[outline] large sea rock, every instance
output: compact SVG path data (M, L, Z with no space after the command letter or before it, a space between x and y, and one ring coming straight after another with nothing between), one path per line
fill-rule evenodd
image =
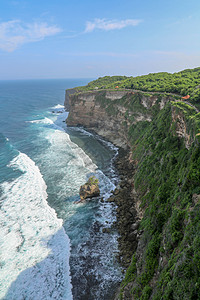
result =
M91 198L96 197L100 195L100 191L98 181L99 180L94 177L95 176L91 176L85 184L80 187L79 193L81 200L85 200L87 198Z

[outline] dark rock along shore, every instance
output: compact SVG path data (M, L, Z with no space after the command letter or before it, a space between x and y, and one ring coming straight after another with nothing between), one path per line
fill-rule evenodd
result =
M134 188L134 183L133 179L135 171L135 167L134 163L131 159L131 153L127 136L122 124L124 120L124 116L117 116L115 123L110 123L111 119L108 118L108 123L103 122L106 117L105 110L101 111L100 107L96 106L93 98L91 104L95 106L92 108L97 110L95 117L93 112L93 118L87 116L88 107L84 108L84 104L89 103L90 99L94 95L86 95L86 103L83 99L83 105L80 105L81 101L77 97L77 104L72 104L70 95L77 92L73 89L71 94L71 90L67 90L66 93L65 109L70 111L72 117L68 117L67 122L68 126L76 126L81 124L89 131L101 136L105 139L110 141L119 147L118 154L114 163L119 175L120 179L119 187L114 191L112 196L106 201L113 202L117 205L116 214L117 219L116 226L119 234L118 243L118 247L119 251L118 260L124 269L124 272L129 267L133 253L137 248L138 238L141 233L138 230L140 220L142 216L137 204L139 201L137 194ZM106 130L97 130L99 125L86 126L86 122L96 122L98 118L103 120L99 120L102 128ZM114 298L118 299L119 290L117 290ZM118 97L118 92L111 95ZM108 233L106 227L103 232Z
M116 203L117 207L117 221L116 225L120 236L119 236L118 240L119 244L119 260L123 267L127 268L130 264L132 255L137 247L138 236L139 218L135 206L137 195L132 193L134 187L133 176L135 168L134 163L129 161L129 152L123 149L119 149L119 153L117 157L115 162L115 166L119 173L120 177L120 182L119 186L113 193L113 194L107 201L111 201Z
M117 206L116 211L117 222L116 220L116 227L118 231L119 235L118 242L118 250L119 248L118 260L124 269L124 273L130 265L133 253L137 250L138 242L139 238L142 233L143 232L139 230L139 226L141 218L141 213L137 211L136 204L138 201L138 196L135 191L134 186L133 175L134 175L136 166L132 160L130 160L130 151L119 148L117 157L114 162L114 165L118 173L120 180L119 184L115 190L113 191L113 195L106 201L110 202L114 202ZM117 290L111 300L118 300L120 291L120 285Z

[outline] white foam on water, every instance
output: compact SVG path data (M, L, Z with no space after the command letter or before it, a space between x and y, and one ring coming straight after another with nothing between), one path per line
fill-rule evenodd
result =
M38 119L36 120L26 121L29 123L44 124L54 124L54 122L50 119L46 117L42 119Z
M46 190L46 186L39 169L31 159L27 155L20 153L16 158L12 160L9 166L14 169L18 169L23 172L21 176L10 182L4 182L0 187L3 192L0 215L0 261L1 265L0 280L0 298L10 300L35 299L55 299L70 300L72 299L70 271L69 266L70 244L69 239L62 226L62 220L57 218L55 211L49 207L46 200L47 196Z
M42 125L42 126L51 128L51 129L64 131L63 124L63 119L67 117L68 113L63 113L57 118L56 116L56 121L58 122L55 122L51 119L46 117L42 119L27 121L25 122L29 123Z
M59 181L57 184L60 188L56 193L58 197L64 194L70 196L77 195L79 191L80 185L84 184L89 177L89 176L94 175L98 178L99 182L101 195L105 200L109 198L112 190L116 188L115 184L101 171L91 159L78 145L71 141L70 137L61 126L63 125L62 121L66 119L66 113L61 113L58 117L54 124L60 129L56 130L45 130L42 134L48 141L50 144L45 154L43 151L41 154L41 160L45 160L48 167L45 171L46 175L49 171L49 165L53 166L53 171L50 171L52 176L59 177ZM100 222L111 226L116 219L113 215L113 209L111 203L105 203L100 208L101 214L100 218L97 218ZM77 210L77 204L73 204L66 214L67 216L70 210L70 216ZM109 147L117 152L117 148L110 143L105 142ZM84 130L83 129L83 134L93 135ZM81 202L79 206L83 205ZM53 126L52 129L56 129Z
M57 128L63 131L65 131L66 126L66 122L65 121L67 118L69 114L68 112L63 111L63 112L56 115L57 118L56 119L54 122L55 125L59 127Z
M45 138L49 141L50 145L46 152L42 154L43 158L46 162L47 166L50 159L51 161L50 165L55 167L51 175L55 174L60 178L58 183L61 188L61 192L73 196L73 194L77 194L81 185L84 184L89 174L96 174L97 167L92 161L89 156L87 156L83 150L70 140L69 136L66 132L58 130L46 132ZM68 188L69 190L63 191Z
M56 151L57 153L61 152L62 155L64 150L65 151L69 153L73 153L74 156L70 158L68 165L77 165L83 167L87 169L87 172L96 172L97 168L97 167L86 153L76 144L72 142L69 135L65 132L64 127L66 127L66 124L63 125L63 121L65 121L68 115L68 112L62 112L57 118L54 123L51 119L52 125L53 123L52 129L55 129L54 130L50 132L46 132L45 138L51 143L52 147L52 151ZM55 156L58 158L59 154Z
M64 109L64 105L58 104L53 107L50 109Z
M110 236L102 233L102 228L104 227L112 229L113 222L117 220L113 212L113 203L97 201L74 204L74 201L79 199L79 191L80 185L84 184L90 175L95 175L99 180L101 195L106 200L111 194L111 190L115 189L115 183L114 173L111 180L97 167L86 153L76 144L71 141L70 137L65 130L66 125L64 122L68 113L65 112L58 114L49 113L48 117L52 119L50 124L39 123L41 127L40 136L37 146L41 148L42 144L49 146L38 152L35 159L38 163L47 181L49 192L49 201L52 201L51 205L55 207L60 217L65 220L69 220L69 225L72 216L72 223L76 228L69 233L75 235L72 238L73 244L75 239L81 242L73 252L72 257L73 272L78 279L87 281L87 277L91 276L97 280L100 289L94 293L94 299L100 299L104 293L105 289L109 290L109 284L113 282L119 282L120 270L116 270L116 264L114 261L113 251L117 253L117 239L118 235L114 233ZM117 153L117 148L110 143L103 140L102 141L108 147ZM85 231L80 229L81 223L84 227L87 222L91 223L90 228ZM97 221L99 225L99 232L93 234L93 227ZM93 136L93 134L89 133L83 129L76 129L81 131L85 135ZM79 284L82 291L82 295L85 295L83 282ZM111 173L113 167L111 163L110 169ZM76 285L73 290L79 290ZM77 215L80 219L76 223ZM85 245L81 241L85 239ZM98 288L93 286L95 290ZM56 200L54 204L54 197Z
M73 130L76 131L82 132L84 135L90 136L94 136L94 134L85 130L83 127L73 127Z

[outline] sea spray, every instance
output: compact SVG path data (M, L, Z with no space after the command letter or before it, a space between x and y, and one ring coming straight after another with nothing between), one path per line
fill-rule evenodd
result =
M85 182L90 174L94 169L95 175L99 176L101 187L101 197L106 198L117 183L115 172L111 165L111 159L117 154L103 140L101 144L92 134L72 128L66 128L65 120L68 113L64 112L63 106L56 103L63 103L65 89L84 84L79 80L43 80L31 81L0 82L0 108L1 131L8 137L15 149L27 154L37 165L46 183L48 196L47 200L49 205L54 208L58 217L63 219L63 226L70 237L72 247L70 261L73 280L73 287L74 299L90 299L95 300L109 299L109 292L113 293L120 280L120 269L115 260L115 252L117 248L117 236L112 225L115 220L113 212L113 204L103 201L99 198L86 204L75 205L74 201L78 198L78 191L81 184ZM33 274L31 283L43 273L42 268L47 269L49 265L49 274L56 275L58 283L53 292L44 289L38 290L38 297L34 296L34 288L31 284L23 285L26 292L24 298L29 299L71 299L71 289L67 287L66 292L70 291L69 297L64 294L61 285L64 272L60 266L58 271L54 268L55 264L49 263L50 256L52 260L55 255L51 256L47 250L47 256L31 267L26 259L22 260L22 270L17 277L8 288L7 299L16 299L14 293L19 296L18 286L19 280ZM63 243L66 243L66 254L69 250L65 234L61 233L58 229L60 238L55 243L58 234L51 235L56 239L50 237L41 241L39 249L43 251L44 242L44 253L47 247L54 254L59 240L61 245L59 253L64 256L65 248L62 252ZM5 181L10 184L24 175L22 171L10 167L0 168L1 183ZM18 152L11 155L7 147L3 154L3 162L7 161L5 166L17 156ZM21 211L16 217L15 210L15 203L11 200L13 215L17 218L25 218ZM6 198L5 190L0 189L0 195L3 202ZM110 227L110 234L102 233L103 227ZM36 224L40 218L40 208L35 218ZM44 285L51 280L47 277ZM2 156L0 146L0 165ZM41 282L45 281L45 276L41 278ZM44 228L47 221L42 222ZM36 254L29 253L31 257ZM26 195L22 187L22 193ZM17 243L14 236L13 241ZM69 280L66 284L68 287ZM31 123L28 121L36 121Z
M1 197L1 203L0 220L1 224L0 239L0 248L1 266L0 281L1 285L0 292L0 298L17 300L26 299L64 299L68 300L72 299L69 264L70 245L69 240L62 226L62 220L58 219L54 210L50 208L46 201L47 195L46 190L46 186L39 169L31 159L25 154L19 152L19 155L11 161L8 167L19 170L23 173L19 177L9 182L5 182L1 184L1 189L3 193Z
M117 233L113 225L116 220L114 213L114 205L105 201L110 195L111 191L115 189L115 184L117 180L112 163L112 157L115 157L117 150L111 143L96 139L94 135L83 130L79 130L66 128L64 121L66 116L65 113L58 113L55 119L55 112L48 115L49 122L45 119L32 123L33 127L40 127L40 140L49 144L47 148L37 155L36 160L39 164L48 186L48 201L58 214L64 221L64 227L71 240L72 246L70 261L72 275L73 291L74 299L105 299L110 296L120 280L121 276L121 270L116 260L117 246ZM79 191L80 185L84 184L88 178L93 173L99 180L100 189L101 193L100 197L105 199L102 203L99 198L86 203L74 204L75 201L79 200ZM97 158L95 163L86 153L90 154L94 150ZM109 228L110 234L103 233L103 227ZM103 170L99 169L97 165L100 162L103 166ZM77 143L71 140L75 135ZM83 147L78 146L79 141ZM106 168L107 177L104 172ZM85 148L83 143L87 143Z

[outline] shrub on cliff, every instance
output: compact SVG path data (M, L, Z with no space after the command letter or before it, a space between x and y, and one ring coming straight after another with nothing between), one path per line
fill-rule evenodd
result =
M93 89L97 87L101 89L114 89L117 85L121 90L121 88L138 90L150 92L156 92L173 93L185 96L188 94L192 97L189 99L195 102L200 103L200 95L199 91L200 81L200 68L196 68L194 69L187 69L173 74L165 72L153 73L146 75L139 76L135 77L117 76L106 76L90 82L87 86L81 88L81 90L89 90Z
M91 176L91 178L90 176L87 182L87 184L91 185L95 185L98 186L99 182L99 181L95 176Z
M184 114L185 118L185 127L190 122L187 129L191 139L191 145L189 149L185 148L184 138L177 137L176 133L173 129L175 120L172 120L172 107L168 103L165 108L159 112L152 122L142 130L137 140L134 139L134 134L138 134L133 127L131 132L133 143L133 157L137 162L137 170L134 177L135 181L135 187L141 198L141 205L144 210L144 216L141 222L140 228L143 232L140 242L140 252L136 251L133 262L137 261L137 273L134 267L129 269L122 286L122 291L121 298L124 299L123 295L123 291L129 283L131 293L135 299L152 299L156 300L165 299L200 299L200 224L199 220L200 212L200 190L199 186L200 178L200 150L198 137L194 139L195 132L199 129L200 124L195 121L195 117L198 113L190 109L186 110L186 106L178 106L179 117Z

